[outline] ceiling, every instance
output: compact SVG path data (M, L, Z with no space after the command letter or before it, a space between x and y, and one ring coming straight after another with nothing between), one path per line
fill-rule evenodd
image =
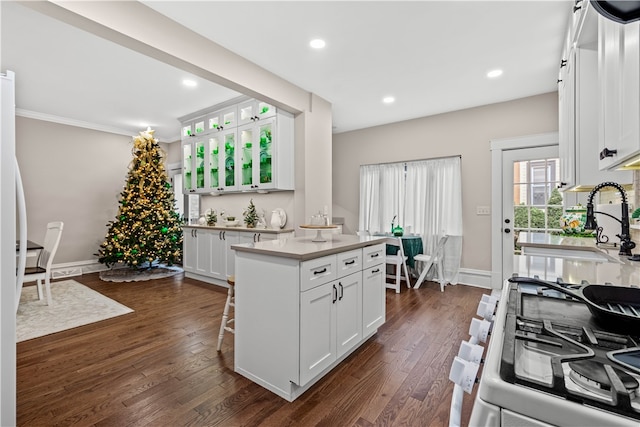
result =
M332 102L334 134L555 91L562 45L573 1L338 1L232 2L142 1L148 6L298 86ZM230 99L241 94L202 79L12 2L2 1L1 70L16 71L16 104L20 115L132 135L150 125L162 142L179 139L179 117ZM308 44L312 38L323 38L327 43L323 50L312 50ZM485 73L496 68L504 69L504 75L489 80ZM180 83L187 77L197 81L198 87L188 88ZM394 104L382 104L384 96L395 96Z

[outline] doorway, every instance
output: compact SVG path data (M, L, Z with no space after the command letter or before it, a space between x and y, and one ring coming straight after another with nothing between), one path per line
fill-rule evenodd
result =
M492 210L494 214L491 221L492 227L491 237L492 241L492 288L501 289L503 282L514 273L514 257L519 249L516 244L518 233L524 231L556 231L559 227L558 221L564 206L575 204L576 195L571 193L560 193L556 190L560 177L560 168L558 158L558 133L550 133L516 138L491 141L492 165Z

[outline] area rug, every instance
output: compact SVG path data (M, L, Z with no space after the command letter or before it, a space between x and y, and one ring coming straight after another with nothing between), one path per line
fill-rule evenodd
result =
M105 281L116 282L147 281L148 280L170 277L185 272L182 268L175 266L155 265L151 268L138 270L125 267L121 268L115 268L100 272L100 279Z
M46 298L38 300L36 286L24 286L22 292L16 322L16 336L17 342L23 341L77 327L133 312L133 310L73 280L51 282L52 302L51 306L46 305Z

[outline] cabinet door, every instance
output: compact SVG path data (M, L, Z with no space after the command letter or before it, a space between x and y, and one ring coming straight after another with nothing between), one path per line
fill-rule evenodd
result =
M197 253L196 255L195 272L206 276L210 276L211 266L211 240L212 234L209 230L197 229L196 232L197 237L196 240Z
M235 129L223 131L220 135L218 157L219 160L218 181L219 186L216 190L223 191L230 191L238 189L237 170L237 149L236 138L237 134ZM221 150L223 146L225 150Z
M363 305L362 292L362 271L341 278L337 281L338 297L336 304L336 325L337 329L336 333L337 345L336 349L338 358L340 357L356 346L362 340L362 309Z
M238 125L241 125L254 122L263 119L274 116L276 112L276 108L272 105L265 102L252 99L238 105Z
M275 148L274 137L275 118L262 120L255 123L243 126L238 129L239 144L241 153L239 162L242 166L240 188L246 190L269 189L274 188L274 179L272 167L272 162Z
M599 15L598 20L598 49L601 126L599 131L600 153L605 149L612 150L619 150L621 125L621 74L622 52L623 42L622 38L624 26ZM621 157L622 153L618 151L616 155L600 159L600 169L607 169Z
M207 130L212 132L216 132L225 130L229 130L237 126L237 107L233 106L225 109L216 111L208 115L206 120Z
M195 160L194 157L194 153L193 144L190 142L182 142L183 172L183 188L185 192L195 192L195 186L193 182L195 178L193 171L195 170L194 165Z
M235 275L235 251L231 249L231 246L239 243L239 234L243 234L236 231L231 231L225 230L223 233L223 238L225 243L226 261L226 268L225 275L228 276Z
M300 386L304 385L319 374L336 360L336 317L335 313L338 290L337 282L330 282L301 293L300 298Z
M197 244L196 229L190 228L185 228L183 232L183 269L188 272L195 272L195 265L197 254Z
M206 122L205 117L199 117L189 121L182 124L182 128L181 135L183 139L192 137L203 134L207 131L206 126Z
M380 326L384 324L386 316L385 303L385 289L383 272L384 264L380 264L375 266L366 268L362 273L363 277L362 282L362 290L363 338L371 334Z
M575 142L575 76L574 70L575 66L575 50L571 49L568 54L565 64L561 69L561 74L558 88L559 108L559 139L560 177L560 188L571 188L575 183L575 165L576 161Z
M226 242L224 239L224 235L225 231L212 231L212 235L210 239L210 259L211 264L209 274L211 277L226 281L226 271L227 253Z
M622 52L623 61L621 73L621 107L620 111L621 117L621 139L620 146L623 151L623 155L637 153L640 149L640 22L635 22L622 25L624 34L623 36L624 44Z

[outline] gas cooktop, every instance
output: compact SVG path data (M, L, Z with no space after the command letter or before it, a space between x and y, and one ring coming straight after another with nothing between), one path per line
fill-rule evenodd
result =
M499 376L506 382L541 391L569 401L640 420L640 330L610 328L595 320L585 303L537 284L509 283L508 298ZM574 285L562 284L569 287Z

